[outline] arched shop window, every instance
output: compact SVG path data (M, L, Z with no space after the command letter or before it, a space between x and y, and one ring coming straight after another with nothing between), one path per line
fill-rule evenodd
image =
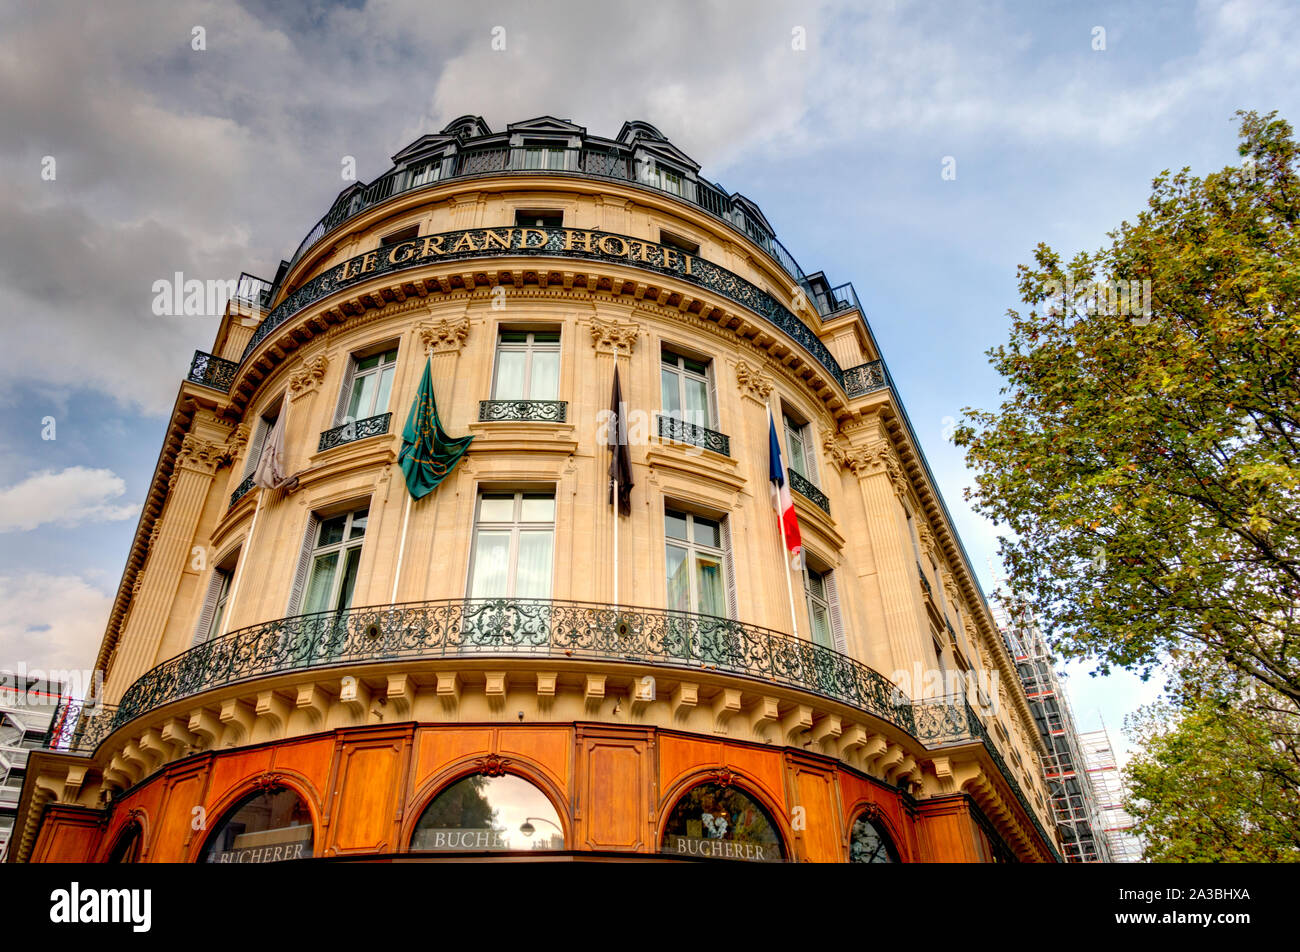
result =
M131 821L118 836L107 859L107 863L138 863L143 845L143 831L141 825L135 821Z
M880 824L864 813L855 822L851 832L850 845L850 863L889 863L896 862L895 852L892 844Z
M280 787L251 794L238 802L217 825L204 850L202 861L212 863L263 863L313 857L314 837L311 814L305 801L294 790Z
M475 773L452 783L436 795L420 816L410 842L410 850L477 852L483 851L561 850L565 848L563 828L558 814L548 797L532 783L516 775Z
M782 839L770 814L753 797L735 786L709 782L692 787L674 806L665 825L661 848L662 852L678 856L696 858L702 857L761 862L783 861L786 855Z

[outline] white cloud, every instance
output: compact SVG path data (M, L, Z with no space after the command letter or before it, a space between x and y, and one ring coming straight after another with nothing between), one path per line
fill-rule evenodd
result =
M21 665L28 670L81 670L93 666L114 597L109 592L96 588L79 576L31 573L12 577L0 576L0 669L15 670Z
M139 511L139 505L112 502L125 493L125 481L110 470L76 466L57 471L47 470L34 473L16 485L0 490L0 532L31 530L41 525L52 524L66 527L89 522L118 521L133 518Z

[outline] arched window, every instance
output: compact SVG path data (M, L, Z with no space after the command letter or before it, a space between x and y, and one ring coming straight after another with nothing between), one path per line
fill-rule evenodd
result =
M118 836L106 861L111 864L122 863L138 863L143 845L143 830L138 821L131 821Z
M419 817L410 842L410 850L464 851L561 850L565 848L563 828L558 814L548 797L532 783L518 776L507 774L492 776L477 772L454 782L437 794Z
M256 792L242 799L230 810L216 827L204 849L202 861L213 863L264 863L313 857L314 835L310 810L301 796L293 790L284 787Z
M747 861L771 862L784 860L786 854L783 842L769 813L751 796L737 787L710 782L695 786L679 799L670 814L664 829L661 852L683 857L712 857Z
M850 863L891 863L897 861L893 845L879 823L864 812L855 822L851 832L850 845Z

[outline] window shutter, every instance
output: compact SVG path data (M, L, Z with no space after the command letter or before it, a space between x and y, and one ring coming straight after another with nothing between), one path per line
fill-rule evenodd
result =
M724 565L726 592L727 616L734 620L738 620L738 605L735 574L732 553L732 542L730 528L730 515L721 520L721 530L724 558Z
M286 613L291 616L299 613L311 562L311 557L319 525L319 517L313 513L308 516L303 543L291 590L290 597Z
M212 572L204 599L202 609L195 630L192 644L197 645L208 640L224 574L219 568Z
M343 423L357 364L356 359L349 355L332 425L337 426Z
M837 589L837 582L838 570L833 570L825 574L827 601L829 605L832 631L835 648L839 652L847 654L847 646L842 617L842 611Z
M259 416L256 422L254 435L250 445L249 453L245 460L244 477L251 475L255 469L261 453L269 428L265 419Z
M805 467L809 472L802 474L815 486L821 489L818 461L813 438L813 429L811 424L805 424L802 428L802 438Z

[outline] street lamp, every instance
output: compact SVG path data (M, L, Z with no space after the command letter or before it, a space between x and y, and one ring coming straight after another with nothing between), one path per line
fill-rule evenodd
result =
M531 837L534 833L537 830L531 821L543 822L555 827L563 838L563 830L554 822L544 818L534 817L527 817L520 828L520 832L527 837Z

